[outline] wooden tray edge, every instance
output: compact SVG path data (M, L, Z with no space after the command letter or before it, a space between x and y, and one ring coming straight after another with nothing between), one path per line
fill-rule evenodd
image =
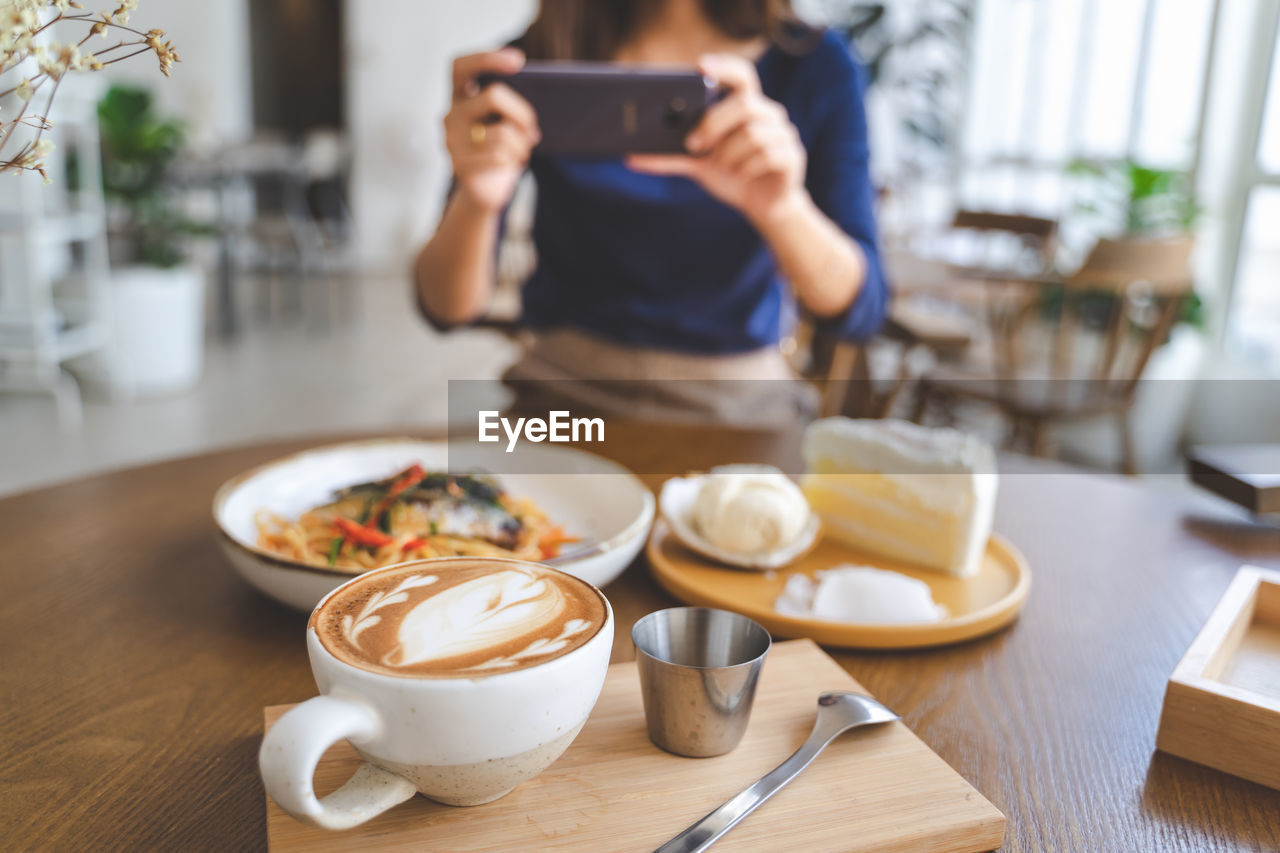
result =
M1012 566L1016 578L1014 588L998 601L959 620L946 620L926 626L864 625L854 626L805 620L757 610L743 614L759 622L772 633L786 638L810 638L823 645L851 649L917 649L942 647L985 637L1015 622L1028 601L1031 584L1031 570L1026 558L1016 546L1001 534L992 532L986 550L1000 553L1003 561ZM671 570L659 552L659 541L670 527L660 518L655 521L645 546L645 554L652 575L661 587L674 597L690 605L722 608L727 607L725 601L703 595L683 581L679 572Z

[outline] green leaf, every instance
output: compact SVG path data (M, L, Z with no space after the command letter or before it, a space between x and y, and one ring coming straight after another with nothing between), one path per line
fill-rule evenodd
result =
M128 86L112 86L103 97L97 108L102 146L102 169L104 193L111 204L125 213L123 226L112 229L113 248L124 244L130 259L159 267L173 267L183 262L186 256L184 241L192 233L209 233L212 227L194 224L178 211L167 173L184 145L184 128L180 122L158 117L154 112L152 95L147 90Z

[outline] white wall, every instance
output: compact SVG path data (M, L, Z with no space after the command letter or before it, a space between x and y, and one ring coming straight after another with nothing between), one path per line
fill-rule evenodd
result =
M77 98L90 99L88 111L110 84L119 82L146 87L155 93L158 108L165 116L177 116L186 122L192 145L209 148L219 143L247 138L253 127L248 42L248 0L157 0L141 3L129 24L139 29L163 28L184 59L173 67L170 79L163 78L154 57L146 53L108 67L102 72L70 75L59 91L52 118L64 117ZM29 212L41 205L59 206L59 187L40 187L38 177L28 175L0 181L0 208L13 207ZM12 244L0 249L0 285L24 281L30 273ZM56 41L79 41L87 31L86 24L60 24L53 36ZM47 159L55 182L62 178L61 156L65 148L60 147ZM65 263L64 253L47 252L39 261L60 270ZM117 43L119 35L105 41L91 38L85 49L92 51ZM48 135L57 146L61 141L57 126ZM42 111L46 95L42 92L35 102ZM8 292L0 301L13 297L13 289L0 287ZM88 3L90 9L104 7L103 3ZM20 193L28 195L25 203L18 202ZM7 83L14 75L5 74Z
M168 0L140 3L129 24L143 30L160 27L174 43L182 58L167 80L160 74L154 58L144 54L101 71L107 82L126 82L150 88L156 95L158 108L168 115L180 116L187 123L189 140L196 148L210 148L220 143L242 141L252 132L252 121L247 0ZM92 49L115 42L92 39L86 47Z
M440 124L450 101L450 62L454 56L500 46L523 31L537 8L534 0L475 0L461 4L452 0L346 0L347 115L355 156L352 201L359 259L369 269L404 271L411 254L433 229L451 176Z
M372 270L402 270L413 250L432 230L450 179L439 123L449 105L451 59L457 55L499 46L524 30L536 9L536 0L345 0L345 55L332 58L347 65L347 116L354 149L352 197L360 262ZM155 0L141 4L130 23L144 29L160 27L174 42L183 57L168 80L161 76L153 59L144 55L111 67L102 73L99 83L124 82L146 86L156 94L159 109L186 121L192 146L205 150L247 139L253 133L248 0ZM91 47L111 43L92 40Z

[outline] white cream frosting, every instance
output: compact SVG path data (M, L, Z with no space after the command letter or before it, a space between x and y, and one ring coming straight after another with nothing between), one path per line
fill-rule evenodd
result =
M941 511L962 511L974 505L981 507L993 502L996 489L996 460L992 447L980 438L950 428L929 428L898 420L858 420L834 416L814 422L805 431L803 454L810 471L821 460L827 460L842 471L880 474L893 480L897 486L911 493L923 504Z

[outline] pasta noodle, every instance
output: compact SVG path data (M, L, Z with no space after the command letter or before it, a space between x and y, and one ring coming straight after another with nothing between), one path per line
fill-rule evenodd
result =
M306 512L293 521L265 509L257 512L258 545L273 554L309 565L333 568L355 573L411 560L448 556L499 556L541 561L558 555L561 545L577 540L555 525L532 500L512 498L489 480L471 475L429 474L416 465L387 480L354 486L340 492L334 501Z

